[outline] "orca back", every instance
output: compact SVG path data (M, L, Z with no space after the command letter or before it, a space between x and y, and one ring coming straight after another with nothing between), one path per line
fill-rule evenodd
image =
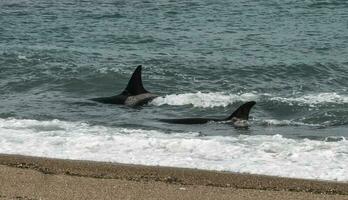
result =
M135 70L132 75L124 91L120 94L108 97L102 97L90 99L91 100L96 101L101 103L112 104L122 104L130 106L136 106L143 105L147 103L158 96L154 94L150 93L143 87L141 73L142 67L140 64Z
M181 119L159 119L159 121L166 122L166 123L179 124L203 124L213 120L215 119L201 118L183 118Z
M231 120L240 121L240 120L245 121L249 119L249 114L250 110L256 103L255 101L252 101L245 103L232 113L232 115L225 119L205 118L191 118L171 119L159 119L159 121L176 124L203 124L208 122L211 121L219 122L220 121L227 121Z

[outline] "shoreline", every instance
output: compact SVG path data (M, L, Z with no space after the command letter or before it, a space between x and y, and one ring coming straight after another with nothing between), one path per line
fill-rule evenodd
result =
M285 195L283 199L289 199L291 195L303 195L308 199L329 198L348 199L348 183L328 181L300 179L236 173L183 168L166 167L158 166L148 166L102 162L58 159L17 155L4 154L0 154L0 170L2 178L0 180L3 185L0 189L0 199L15 196L24 196L16 193L24 191L20 186L16 189L13 185L21 185L19 184L14 184L8 188L5 180L14 178L14 181L21 180L17 176L24 173L34 184L42 184L46 181L34 181L36 176L45 177L44 180L59 176L59 180L70 180L74 182L78 185L100 184L101 188L107 189L107 184L102 182L108 182L117 186L134 185L134 189L124 190L126 196L134 194L143 194L149 191L140 189L143 188L164 187L164 191L171 191L184 193L188 191L202 190L211 192L216 199L221 192L215 192L222 190L224 194L229 193L233 194L256 193L260 193L270 195ZM46 190L39 192L35 188L30 190L33 196L24 195L31 199L43 198L54 199ZM195 192L191 192L190 195L204 195L198 198L205 197L204 193ZM82 189L77 189L77 194L83 194L87 192ZM98 189L93 192L103 195ZM158 191L159 199L161 196L162 190ZM88 183L84 183L85 178L89 180ZM54 180L52 185L57 185ZM11 171L13 175L5 171ZM193 199L197 196L191 196ZM27 188L32 186L24 186ZM120 190L116 193L120 194Z

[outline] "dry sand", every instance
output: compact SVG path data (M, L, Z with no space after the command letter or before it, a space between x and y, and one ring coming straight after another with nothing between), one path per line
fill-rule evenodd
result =
M348 199L348 183L343 183L295 179L266 176L242 174L201 170L165 167L155 167L98 162L65 160L1 154L0 159L0 199L116 199L262 199L304 199L308 200L315 199Z

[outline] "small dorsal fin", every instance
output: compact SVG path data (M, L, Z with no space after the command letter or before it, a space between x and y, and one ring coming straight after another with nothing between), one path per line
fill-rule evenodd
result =
M142 67L140 64L135 70L132 75L125 90L121 93L126 94L136 95L140 94L147 93L149 92L145 90L142 83L142 79L141 74Z
M242 105L229 116L226 120L232 120L230 119L235 118L243 120L247 120L249 119L249 115L250 109L257 103L254 101L249 101L251 102L247 102Z

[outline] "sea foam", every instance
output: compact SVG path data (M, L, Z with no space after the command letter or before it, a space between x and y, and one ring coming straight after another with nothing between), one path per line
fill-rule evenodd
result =
M57 120L47 121L16 119L0 119L0 153L40 156L69 159L76 159L150 165L181 167L249 173L301 178L343 181L348 182L348 169L346 165L348 161L348 143L346 139L320 141L305 139L289 139L279 135L268 136L264 135L214 136L201 137L199 133L192 132L180 133L166 133L156 130L129 129L116 127L94 126L80 122L69 122Z
M231 94L227 94L220 92L214 92L206 93L199 92L195 93L173 94L162 96L155 99L150 103L158 106L167 104L168 105L191 105L195 107L203 107L203 108L220 106L225 107L236 102L241 101L247 101L256 100L260 97L257 94L253 93Z
M262 120L262 124L270 126L305 126L316 127L320 127L323 125L317 124L312 124L301 122L297 122L293 120L280 120L272 119L268 119L266 120Z
M280 102L292 105L294 104L314 106L323 104L332 103L341 104L348 103L348 96L342 94L334 93L322 93L312 94L295 97L289 97L277 96L273 94L265 93L260 93L252 92L231 94L220 92L210 92L206 93L200 92L194 93L171 94L156 98L150 103L157 106L166 105L173 105L177 106L186 105L191 105L194 107L200 107L204 108L213 107L225 107L236 102L257 101L271 101Z
M271 100L283 102L290 104L296 103L301 104L306 104L314 106L315 105L329 103L337 103L339 104L348 103L348 96L340 94L334 92L332 93L321 93L305 95L297 97L273 97L269 99Z

